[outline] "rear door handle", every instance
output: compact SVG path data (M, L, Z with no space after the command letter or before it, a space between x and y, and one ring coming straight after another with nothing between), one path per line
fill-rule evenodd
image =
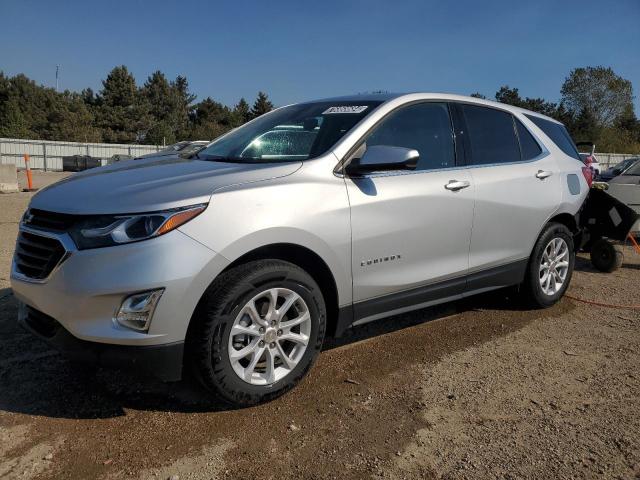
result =
M549 177L554 173L549 171L538 170L538 171L535 176L536 176L537 179L543 180Z
M445 186L446 189L452 191L457 191L466 188L470 186L470 182L466 181L464 181L450 180Z

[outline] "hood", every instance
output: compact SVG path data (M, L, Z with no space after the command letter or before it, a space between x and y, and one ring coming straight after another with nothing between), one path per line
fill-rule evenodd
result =
M33 197L30 207L62 213L81 214L113 214L155 211L208 202L214 190L227 186L253 182L290 175L301 167L302 162L255 164L226 163L176 157L171 158L163 157L121 162L108 166L84 171L70 176L41 190Z

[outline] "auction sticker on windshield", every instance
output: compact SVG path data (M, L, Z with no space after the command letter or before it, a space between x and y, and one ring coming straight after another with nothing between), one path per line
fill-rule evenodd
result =
M334 106L329 108L322 113L323 115L328 114L357 114L362 112L366 110L369 106Z

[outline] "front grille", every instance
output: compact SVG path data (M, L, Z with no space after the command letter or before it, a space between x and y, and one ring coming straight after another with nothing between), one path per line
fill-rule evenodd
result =
M28 327L40 335L47 338L53 338L61 326L55 319L29 306L25 306L26 310L26 314L24 320Z
M19 233L15 254L15 260L16 268L19 272L28 277L33 279L40 280L45 279L62 259L65 253L65 249L61 243L56 239L51 238L23 231Z
M32 208L26 213L24 220L24 225L34 228L57 232L64 232L70 229L78 219L77 215L59 213L46 211Z

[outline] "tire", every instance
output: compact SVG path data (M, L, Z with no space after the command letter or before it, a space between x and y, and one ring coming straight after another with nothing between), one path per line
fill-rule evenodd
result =
M564 294L570 283L575 263L575 255L573 237L569 229L564 225L557 223L550 223L544 228L535 244L528 264L524 282L521 289L525 302L530 306L536 308L546 308L556 304ZM566 246L566 256L558 260L557 266L546 270L543 267L543 262L548 265L554 263L549 261L549 253L554 248L550 246L553 240L556 245L560 245L560 251L564 251L562 245ZM553 276L546 282L545 272L554 271L560 276L564 275L563 281L559 283L550 279L561 278ZM566 267L563 266L566 260Z
M210 393L232 406L245 407L272 400L293 388L309 371L322 348L326 327L326 307L320 288L310 275L296 265L281 260L258 260L241 265L223 273L208 289L195 312L187 338L187 352L195 376ZM283 313L283 320L278 322L279 313L288 301L292 302ZM247 348L252 352L249 356L239 357ZM286 327L305 318L298 326Z
M600 271L609 273L619 269L623 262L623 253L614 245L606 239L599 239L591 245L590 257L592 265Z

